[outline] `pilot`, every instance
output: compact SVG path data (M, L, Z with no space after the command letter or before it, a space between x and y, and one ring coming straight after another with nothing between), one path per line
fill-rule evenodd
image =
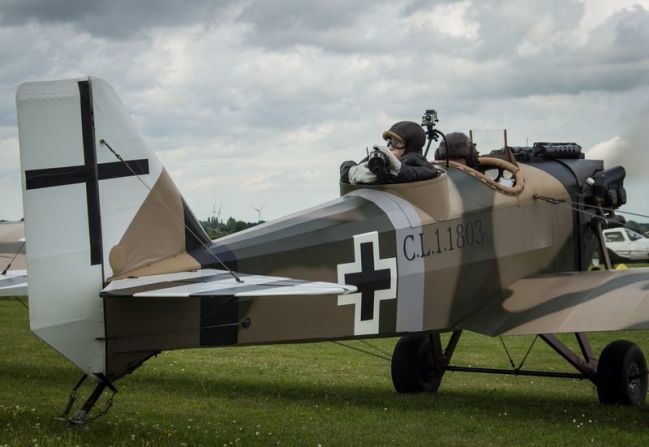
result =
M422 154L422 149L426 139L426 133L419 124L411 121L401 121L392 125L389 130L383 132L383 138L387 143L387 147L377 146L379 150L385 154L389 165L389 171L378 176L370 171L367 165L368 156L359 163L352 161L346 161L341 164L340 171L341 182L355 184L378 184L411 182L429 179L436 177L440 174L439 170L428 162Z
M476 146L467 135L461 132L454 132L446 134L446 141L450 149L448 159L461 163L471 168L475 169L479 169L478 152ZM446 145L443 139L442 139L435 153L435 160L446 160Z

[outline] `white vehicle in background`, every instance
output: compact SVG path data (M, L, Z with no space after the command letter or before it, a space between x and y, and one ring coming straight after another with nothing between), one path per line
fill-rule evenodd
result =
M607 248L611 251L618 257L625 261L649 261L649 239L637 232L627 228L614 228L602 230Z

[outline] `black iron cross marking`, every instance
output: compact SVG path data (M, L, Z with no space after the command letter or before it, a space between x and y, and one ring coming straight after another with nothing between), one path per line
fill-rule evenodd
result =
M52 187L84 183L86 184L86 191L88 214L88 221L90 232L91 258L91 265L101 264L101 256L100 241L101 237L98 192L98 180L105 180L129 176L149 174L148 159L127 160L128 168L123 162L114 162L97 164L96 169L92 166L84 165L26 171L26 189L29 190Z
M25 171L27 191L28 190L83 183L86 185L86 192L91 254L91 265L96 265L102 263L101 232L101 221L100 217L98 181L123 177L148 174L149 170L148 159L140 159L97 164L95 143L93 109L89 82L84 80L79 82L84 160L83 165Z
M374 317L374 292L380 290L391 288L391 278L390 269L385 269L375 270L373 250L373 242L364 242L360 244L361 262L361 272L345 274L345 284L353 285L357 287L359 292L361 292L361 321L372 320Z

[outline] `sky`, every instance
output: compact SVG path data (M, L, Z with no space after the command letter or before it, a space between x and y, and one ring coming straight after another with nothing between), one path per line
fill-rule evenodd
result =
M479 152L488 153L506 127L511 146L536 141L564 141L580 143L589 158L604 158L607 167L622 163L627 169L628 211L649 214L648 138L649 116L649 0L498 1L264 0L234 1L183 0L101 1L77 0L0 0L0 219L22 218L15 92L21 82L98 76L113 86L196 215L202 219L218 214L248 221L261 219L270 220L338 197L338 167L343 160L364 158L365 148L381 142L381 133L398 120L419 121L425 109L436 108L441 132L474 130Z

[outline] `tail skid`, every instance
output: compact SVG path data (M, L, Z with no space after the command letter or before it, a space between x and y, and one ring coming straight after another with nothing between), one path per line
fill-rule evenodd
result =
M95 387L90 395L82 406L73 417L68 417L76 401L78 391L88 377L85 373L72 389L66 406L62 414L54 419L70 423L73 425L80 425L91 422L107 413L113 405L113 401L118 391L104 376L97 377L100 381ZM91 410L96 404L107 387L112 393L104 405L95 416L89 416Z

